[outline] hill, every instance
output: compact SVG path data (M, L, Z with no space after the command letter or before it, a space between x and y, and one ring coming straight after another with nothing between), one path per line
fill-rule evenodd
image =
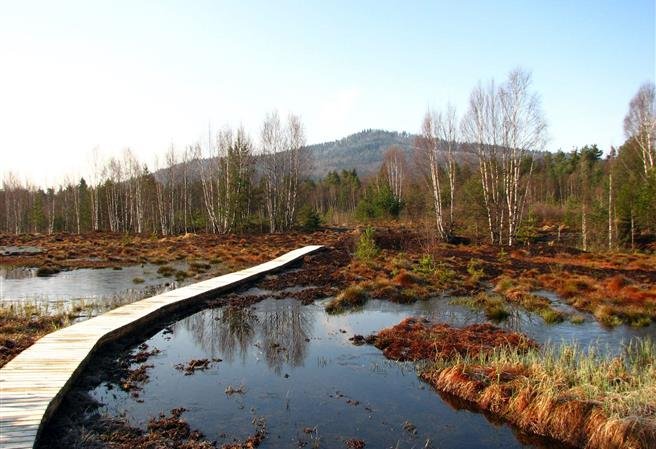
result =
M323 178L328 172L355 169L361 177L366 177L377 173L382 163L386 149L393 145L400 147L405 152L407 161L411 164L414 159L415 140L418 136L410 133L368 129L334 141L308 145L307 147L312 154L312 170L310 176L314 179ZM455 155L458 163L475 161L475 157L470 148L465 144ZM191 178L196 180L199 176L198 165L194 163L189 168ZM167 175L166 169L161 169L154 174L159 180L165 182ZM207 164L211 161L205 158L202 163Z
M382 164L385 151L389 146L394 145L399 147L405 152L408 162L412 161L414 157L415 140L418 136L414 134L381 130L373 130L369 129L356 133L335 141L311 145L307 146L313 154L314 163L312 173L312 178L320 178L325 176L329 171L355 168L360 176L368 176L376 173ZM474 157L467 147L463 150L456 153L457 162L473 161Z

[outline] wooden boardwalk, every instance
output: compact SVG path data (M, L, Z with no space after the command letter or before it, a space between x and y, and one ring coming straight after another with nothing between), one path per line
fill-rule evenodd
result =
M307 246L287 253L273 260L254 267L193 284L123 306L86 321L78 323L45 336L17 356L0 370L0 448L32 448L36 445L41 431L93 353L102 345L156 320L186 305L191 301L213 296L266 273L279 269L321 248L321 246Z

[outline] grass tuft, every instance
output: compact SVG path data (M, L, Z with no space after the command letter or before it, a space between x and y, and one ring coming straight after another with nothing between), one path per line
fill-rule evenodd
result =
M367 291L361 286L356 285L354 286L349 286L327 304L325 308L326 312L333 314L340 313L346 310L363 306L368 299Z
M457 357L437 357L422 370L421 377L441 391L446 391L502 416L524 429L579 447L598 448L641 448L656 447L656 344L649 338L632 340L619 356L605 356L599 348L592 346L585 350L578 345L549 345L542 348L517 348L503 346L477 354L462 354Z

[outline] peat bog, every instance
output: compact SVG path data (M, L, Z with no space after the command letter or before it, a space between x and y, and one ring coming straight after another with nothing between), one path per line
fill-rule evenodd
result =
M262 279L235 292L214 299L139 336L118 343L98 354L50 423L41 442L42 447L291 447L632 447L649 448L656 436L653 373L653 275L649 256L639 256L627 263L613 264L611 255L569 254L566 249L536 247L499 257L498 248L449 245L425 246L420 236L403 230L378 229L373 236L376 251L362 257L362 233L342 233L325 251L307 257L303 265ZM583 288L567 298L539 281L526 281L558 268L592 278L599 289ZM613 324L597 316L597 304L615 304ZM619 275L627 281L615 291L606 287ZM633 314L646 318L637 324L621 311L630 306ZM599 299L602 287L617 294ZM636 290L645 293L640 302L635 300ZM504 310L503 314L490 314L491 307ZM588 300L584 307L572 297Z

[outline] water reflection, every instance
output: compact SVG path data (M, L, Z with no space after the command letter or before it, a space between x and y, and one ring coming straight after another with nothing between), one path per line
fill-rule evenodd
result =
M297 301L283 300L270 300L257 309L253 308L227 307L208 310L191 316L179 322L176 326L186 330L191 334L195 343L206 353L214 358L219 357L231 363L237 358L244 363L251 347L258 348L268 367L278 374L282 373L283 366L288 365L292 367L302 366L307 355L307 349L314 323L314 315Z
M32 303L38 307L44 307L48 304L66 309L80 305L84 307L94 302L101 311L110 308L114 305L127 303L162 291L175 286L176 282L171 277L164 277L158 273L159 265L143 264L122 267L94 269L88 268L66 270L50 276L38 277L35 268L4 266L0 265L0 305L8 306L12 303ZM170 265L176 270L185 270L188 265L184 262L177 262Z
M27 279L31 278L36 277L36 268L22 267L4 266L0 265L0 283L2 279L13 280Z
M262 417L267 421L268 436L262 447L305 447L309 443L306 428L316 429L321 438L321 447L344 447L344 438L362 438L369 447L396 447L403 449L423 447L427 439L442 448L526 448L543 446L520 441L510 428L491 423L481 414L451 407L417 377L412 363L401 364L386 360L378 350L369 346L354 346L347 339L355 333L365 335L395 324L408 316L448 316L455 321L472 321L476 313L465 309L456 309L443 298L406 306L373 300L361 310L341 315L326 315L322 302L305 306L292 299L277 300L270 298L251 307L202 310L179 321L169 333L165 328L144 342L162 351L149 359L149 378L137 399L113 385L101 384L91 392L93 398L104 404L103 413L125 418L144 429L150 417L177 407L185 407L185 420L194 428L222 444L236 438L242 440L251 433L253 416ZM208 369L188 376L173 368L177 364L203 358L222 358ZM243 386L245 393L238 395L224 394L229 386ZM417 434L408 432L403 426L407 420L417 427Z
M603 326L591 314L583 312L575 312L585 318L583 323L575 324L567 320L559 323L547 323L539 316L509 303L507 307L509 314L508 318L495 324L504 329L525 334L540 343L567 344L575 343L584 348L594 345L602 353L617 354L623 350L624 345L635 338L656 337L656 325L641 328L634 328L624 325L611 328ZM450 298L440 297L407 305L401 305L379 300L369 301L361 312L371 317L377 313L422 316L436 322L442 322L455 326L463 326L487 321L483 311L451 303ZM563 303L553 292L541 291L540 295L548 297L554 304ZM569 306L562 304L562 310L572 312L564 308Z

